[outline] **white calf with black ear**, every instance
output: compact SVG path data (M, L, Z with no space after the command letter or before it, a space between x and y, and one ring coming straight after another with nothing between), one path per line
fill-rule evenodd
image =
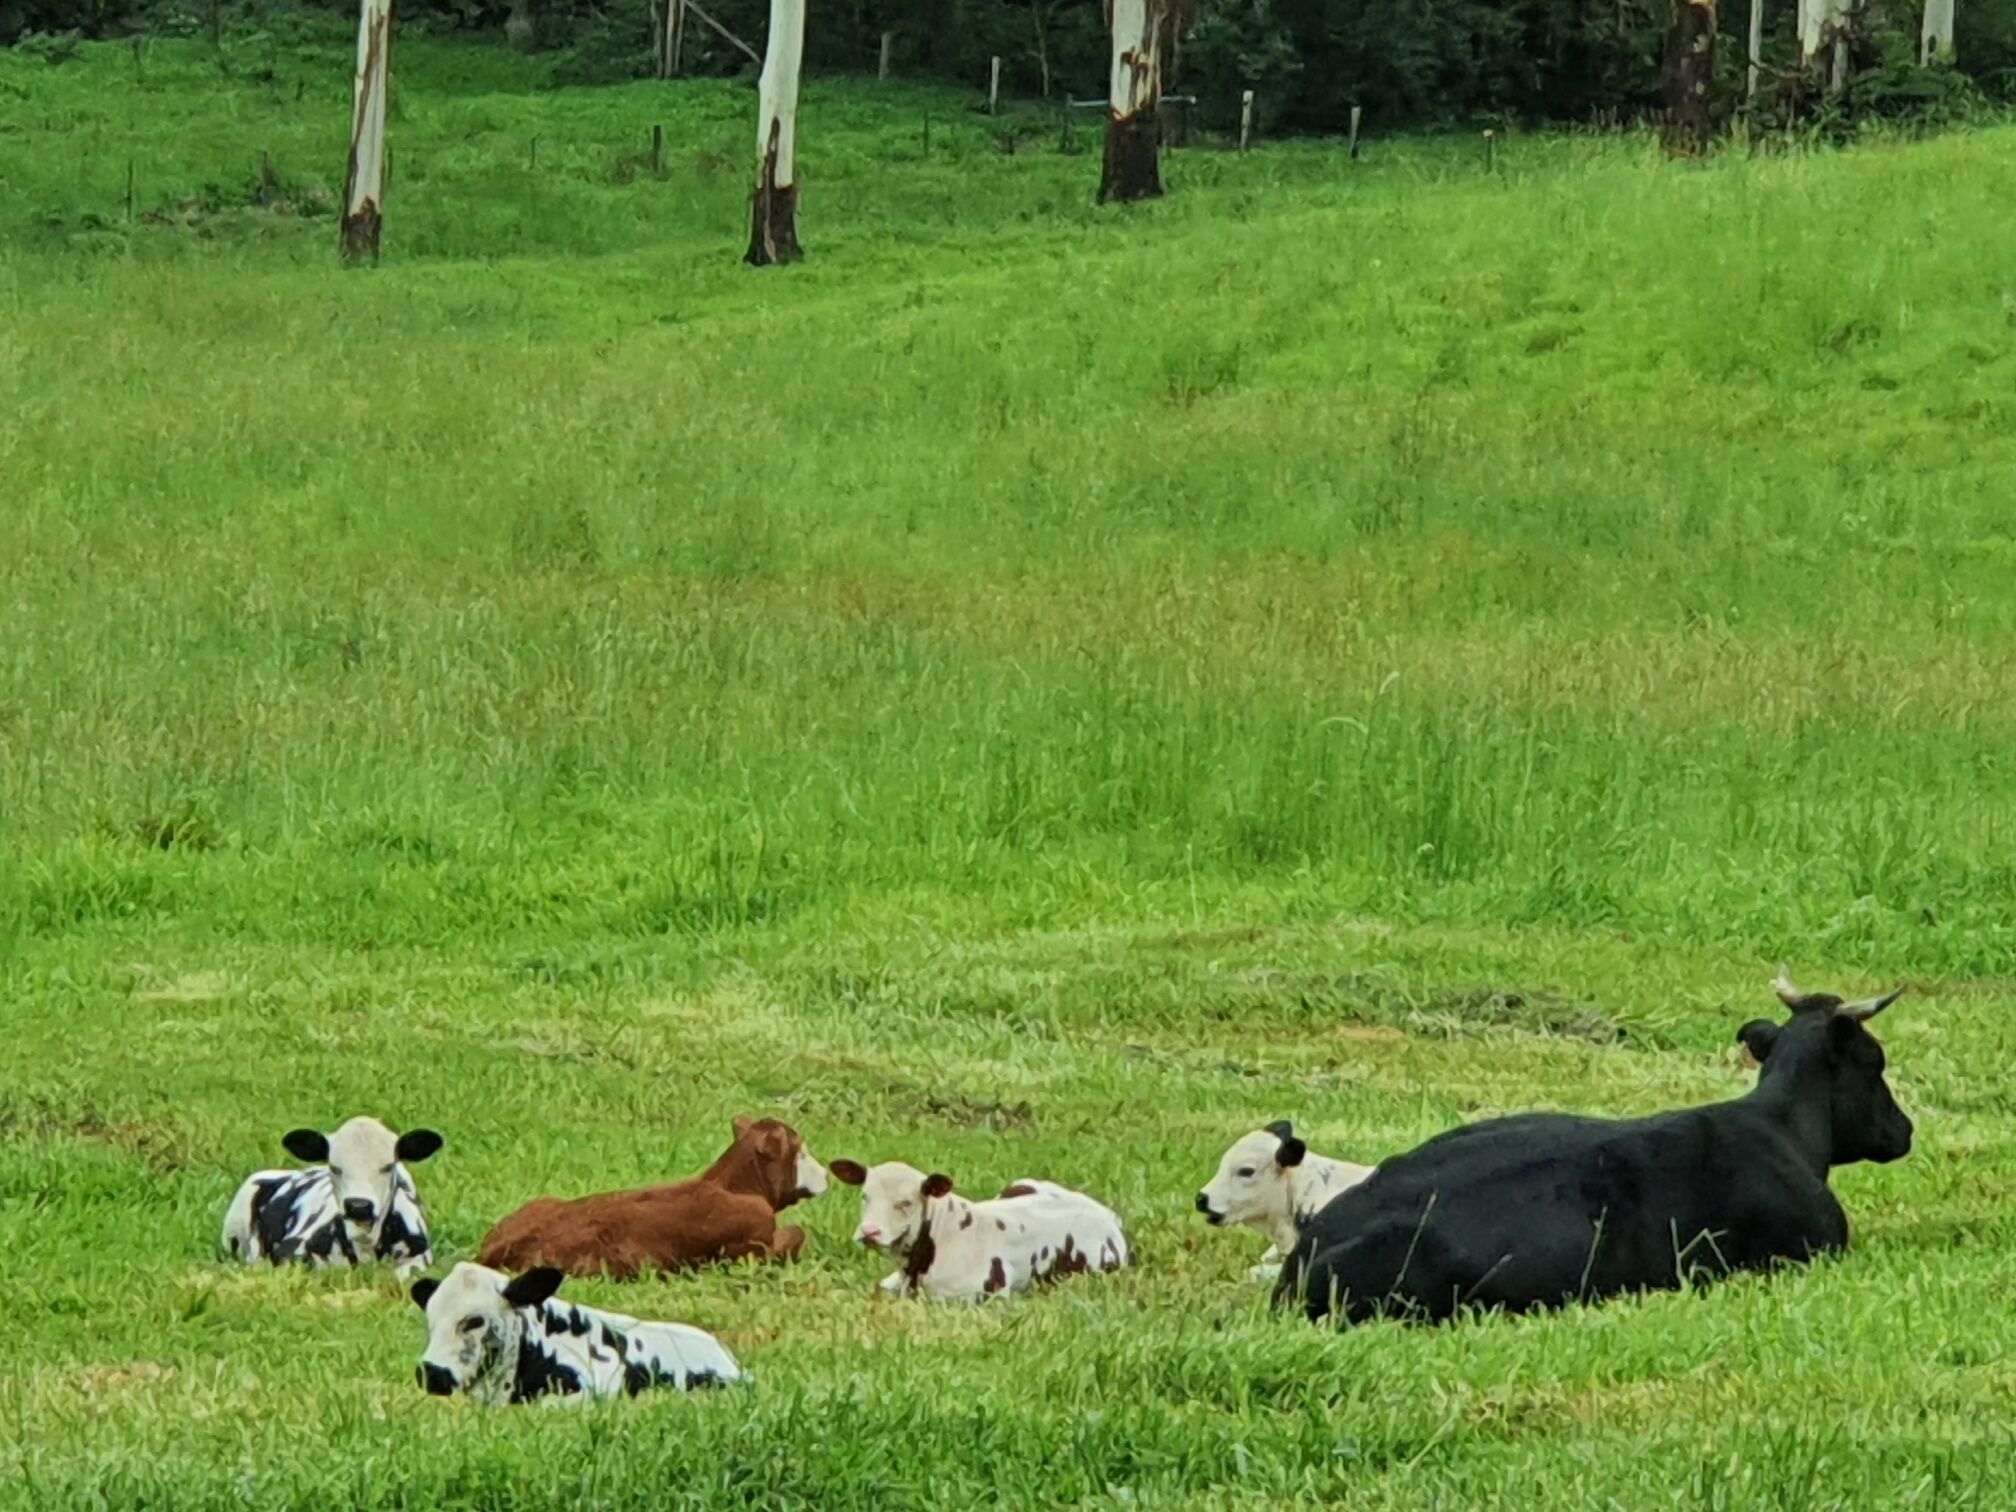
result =
M1281 1259L1294 1247L1302 1225L1337 1195L1371 1176L1373 1168L1314 1154L1294 1132L1290 1121L1282 1120L1242 1137L1226 1152L1212 1181L1197 1193L1196 1208L1211 1224L1247 1226L1267 1235L1272 1243L1250 1275L1254 1281L1269 1281L1279 1272Z
M443 1280L422 1279L414 1284L411 1297L427 1318L428 1340L416 1378L433 1395L463 1394L492 1405L629 1395L656 1388L691 1390L741 1381L747 1376L722 1343L704 1331L682 1324L651 1322L560 1301L555 1295L565 1276L559 1269L541 1266L512 1279L493 1269L462 1262Z
M432 1263L424 1210L406 1165L430 1158L444 1143L438 1132L419 1128L398 1136L375 1118L352 1118L331 1136L303 1128L289 1132L281 1142L290 1153L311 1164L299 1171L270 1170L256 1173L243 1183L227 1211L220 1243L225 1253L246 1263L303 1263L315 1268L345 1268L374 1260L390 1261L402 1277Z

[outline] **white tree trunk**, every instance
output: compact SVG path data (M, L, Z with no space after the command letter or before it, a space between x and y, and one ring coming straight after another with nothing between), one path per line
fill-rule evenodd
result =
M386 160L386 121L389 86L389 54L391 42L391 0L361 0L352 127L340 245L345 259L356 260L368 255L375 261L379 254Z
M1921 65L1928 66L1935 62L1951 63L1955 58L1954 35L1955 0L1925 0L1921 44Z
M1134 200L1160 196L1158 106L1162 90L1161 70L1162 48L1173 13L1173 0L1108 0L1112 50L1108 100L1109 120L1099 200Z
M805 0L771 0L771 14L765 61L759 83L759 178L752 209L752 241L746 260L755 266L794 261L803 256L796 235L795 122L798 106L805 23Z
M1114 112L1128 116L1154 107L1161 94L1160 74L1163 8L1156 0L1111 0L1112 55L1109 103Z
M1754 111L1756 99L1759 88L1763 25L1763 0L1750 0L1747 60L1748 64L1746 87L1746 111Z
M1846 88L1848 67L1847 39L1852 28L1856 0L1800 0L1798 15L1801 65L1806 68L1825 67L1828 72L1828 93L1837 94Z
M513 0L505 24L505 34L508 42L512 47L523 50L529 48L533 39L535 27L530 0Z

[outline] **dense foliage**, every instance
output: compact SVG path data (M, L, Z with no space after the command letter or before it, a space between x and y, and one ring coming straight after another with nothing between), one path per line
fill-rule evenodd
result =
M1636 116L1658 108L1670 0L1201 0L1174 71L1174 87L1200 96L1208 119L1227 122L1244 87L1258 90L1264 126L1335 130L1357 104L1385 125L1493 116L1579 120ZM888 31L897 68L979 84L997 54L1009 89L1034 94L1102 97L1107 51L1098 0L836 0L817 9L808 42L813 67L831 70L871 69ZM1958 9L1960 73L1916 67L1916 0L1869 0L1859 41L1863 87L1843 108L1885 114L1942 111L1972 98L2016 94L2016 6L1963 0ZM519 45L566 53L565 82L607 82L644 76L653 68L655 0L410 0L400 8L404 25L509 34ZM36 33L99 36L147 30L220 33L272 24L274 6L222 0L0 0L0 40ZM704 23L688 28L684 56L689 71L732 72L752 66L746 56ZM1747 6L1727 4L1718 70L1727 111L1742 85ZM1766 58L1779 73L1794 67L1794 0L1766 0ZM706 11L736 35L761 45L768 0L708 0ZM332 23L351 7L324 3Z

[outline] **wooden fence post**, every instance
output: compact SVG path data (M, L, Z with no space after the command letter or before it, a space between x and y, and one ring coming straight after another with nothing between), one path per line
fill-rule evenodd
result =
M1248 89L1242 92L1238 147L1241 152L1247 151L1250 146L1252 131L1255 91Z
M999 55L995 55L991 58L988 100L988 114L993 115L998 114L998 99L1001 69L1001 59Z
M893 32L886 30L881 33L878 69L878 80L886 81L890 73L893 43Z
M1355 162L1359 157L1359 139L1362 116L1362 108L1354 105L1350 112L1349 143L1349 158Z

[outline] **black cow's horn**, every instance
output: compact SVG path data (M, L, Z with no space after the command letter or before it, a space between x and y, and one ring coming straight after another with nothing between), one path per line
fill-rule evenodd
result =
M1779 974L1772 982L1773 990L1784 1004L1795 1012L1839 1011L1843 1008L1842 1000L1834 994L1821 992L1806 992L1795 985L1789 978L1789 966L1781 966Z
M1906 989L1901 986L1887 994L1863 1001L1842 1004L1834 1010L1838 1015L1865 1022L1883 1011L1901 997Z
M1804 1000L1805 994L1798 989L1789 977L1789 964L1782 964L1778 974L1771 983L1774 992L1787 1007L1798 1009Z

